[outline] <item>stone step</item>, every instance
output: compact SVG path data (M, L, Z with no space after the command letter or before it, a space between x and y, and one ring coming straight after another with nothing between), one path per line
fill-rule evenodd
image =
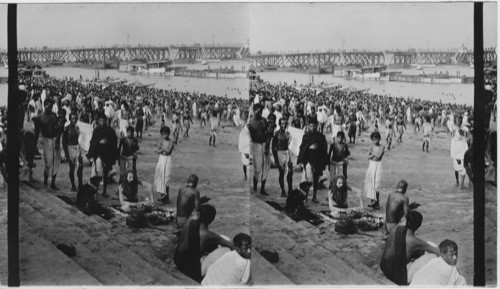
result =
M305 264L309 274L317 274L329 284L371 284L374 282L361 277L345 263L333 254L310 240L306 237L297 239L290 235L290 228L273 220L272 225L266 228L263 224L271 218L261 208L252 207L252 213L256 213L260 216L252 218L253 229L252 233L259 245L268 250L278 250L282 248L286 250L300 262ZM281 271L287 276L297 274L293 266L291 266L292 272L287 272ZM317 284L315 283L305 282L300 284Z
M86 215L78 209L68 204L44 187L39 184L32 184L29 186L23 186L19 191L29 193L32 198L34 198L43 205L47 209L62 214L80 228L87 226L91 224L92 228L102 230L108 229L112 227L110 223L95 215L91 216ZM60 191L59 195L64 195L64 193Z
M271 250L277 252L279 256L280 261L273 265L281 272L296 284L301 285L328 285L329 283L324 277L322 273L315 271L311 272L311 270L308 265L302 262L302 260L298 259L286 250L279 247L275 247Z
M124 223L123 218L113 219L112 223L109 222L96 215L88 216L79 210L69 205L57 197L50 201L49 201L41 194L34 194L33 196L54 210L64 212L68 210L76 213L68 216L71 220L81 228L89 232L105 232L104 235L113 236L113 240L119 243L138 255L149 263L154 267L162 271L162 273L168 272L168 276L164 276L163 278L173 277L176 280L170 280L168 284L191 285L196 285L199 284L179 271L175 265L170 266L156 256L151 251L136 245L128 239L120 234L113 231L113 228L117 226L117 223ZM146 228L141 230L155 230ZM59 205L57 206L52 206L52 203ZM168 242L167 238L164 242ZM173 257L173 250L171 254ZM80 217L75 217L76 215Z
M20 202L20 220L24 220L26 224L30 225L36 233L44 237L45 239L54 244L58 244L63 240L65 245L71 246L75 246L76 254L72 259L91 275L105 285L128 285L133 283L123 272L110 264L106 260L102 259L100 255L92 252L79 242L87 243L90 238L75 240L73 240L68 244L67 239L57 239L56 236L64 236L68 232L64 229L55 232L55 230L49 230L49 228L54 228L58 225L56 225L34 208L29 205L25 202ZM50 283L42 284L37 285L51 285ZM20 247L20 251L24 250L24 248Z
M30 225L21 218L19 221L19 244L20 248L19 255L20 278L21 286L51 285L58 286L99 286L103 284L88 273L73 260L57 249L54 245L43 238L33 230Z
M252 214L256 214L260 218L267 219L271 218L275 219L272 223L274 227L265 229L271 231L264 234L272 234L274 238L283 240L287 238L289 243L298 243L297 246L301 247L305 250L304 254L311 254L317 258L308 258L307 261L312 267L316 267L319 270L325 272L326 277L330 284L373 284L379 283L370 276L362 274L366 271L374 271L365 266L364 270L359 271L359 267L355 269L336 255L336 251L331 251L326 249L322 246L312 240L312 236L316 235L318 232L305 229L303 225L299 224L291 224L284 221L287 219L295 223L295 222L265 203L259 200L255 200L252 209ZM255 219L252 219L252 224L255 224ZM259 229L254 228L254 232ZM281 216L276 217L277 213ZM314 227L316 231L320 230ZM278 238L277 235L283 236Z
M332 232L328 232L327 230L333 230L333 226L323 226L321 230L320 229L305 221L294 222L294 221L284 214L276 210L264 201L259 200L254 202L255 206L259 206L272 215L281 221L289 225L294 229L287 230L287 233L297 238L308 238L312 240L317 244L336 255L356 271L363 274L376 282L376 283L384 285L395 285L391 281L386 278L381 271L378 265L378 260L371 266L367 263L373 263L360 253L351 249L339 246L339 242L334 242L337 240L341 240L350 236L346 236ZM382 233L378 232L370 232L368 233L361 233L364 235L356 235L356 238L365 238L369 241Z
M394 285L394 283L387 279L384 275L380 269L379 264L379 260L376 260L375 264L371 266L368 265L366 258L354 251L346 251L342 249L339 249L337 245L328 240L323 239L316 235L311 236L315 242L319 244L326 249L332 252L335 252L335 255L341 259L356 271L361 273L370 278L375 282L381 285ZM383 254L381 250L380 255Z
M45 193L32 190L22 194L24 200L33 205L46 218L51 220L54 224L49 227L42 228L53 241L67 240L70 233L74 241L87 239L90 240L83 245L93 252L98 252L100 256L113 266L121 269L132 282L127 285L137 284L139 285L158 284L183 284L183 282L161 271L147 262L143 258L109 237L110 232L103 223L96 220L87 222L93 218L82 218L71 214L71 210L77 210L49 193ZM57 204L60 200L63 203ZM65 234L63 239L61 234ZM95 226L98 224L102 226Z
M281 272L264 258L256 250L252 250L251 269L251 275L253 283L252 285L268 285L270 284L278 286L288 285L292 285L296 284L292 281Z
M180 284L188 286L195 286L199 284L179 271L173 262L173 251L171 255L172 257L169 263L164 260L160 260L154 253L143 246L135 245L128 239L118 234L114 236L116 241L123 245L135 253L140 256L150 264L163 272L168 272L168 274L179 281L175 284Z

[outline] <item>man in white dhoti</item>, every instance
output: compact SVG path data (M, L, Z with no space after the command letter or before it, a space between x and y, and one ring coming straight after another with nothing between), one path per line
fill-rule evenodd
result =
M233 121L238 130L240 130L243 123L241 117L241 111L239 107L237 106L236 105L233 111Z
M107 120L108 126L112 126L112 121L115 116L115 112L113 106L113 101L109 100L107 100L106 102L105 100L104 112L106 116Z
M320 103L320 106L318 107L318 111L316 115L317 117L318 125L319 123L318 131L322 133L324 132L324 129L327 122L328 121L327 108L323 103Z
M370 160L368 169L367 170L365 178L365 184L364 188L368 198L372 199L372 202L368 206L378 210L380 208L379 203L379 187L381 182L382 176L382 168L381 161L385 151L385 147L379 143L381 137L379 132L373 132L370 137L373 143L370 148L368 159Z
M171 154L174 148L174 142L169 138L170 134L170 130L167 126L160 128L161 139L157 150L155 151L159 156L158 162L155 170L154 181L154 186L157 193L161 195L161 196L158 200L164 203L168 204L170 203L169 196L169 188L170 178L172 170L173 164L172 166Z
M246 182L247 178L247 168L250 164L250 141L251 143L250 134L247 125L244 125L243 128L240 133L239 138L239 142L238 147L239 151L241 154L241 159L243 167L244 179Z
M464 165L464 155L468 148L467 142L461 129L455 131L455 136L452 138L451 143L450 155L453 160L453 165L455 172L456 183L456 187L460 187L461 191L463 189L466 172Z
M447 116L447 125L448 131L453 138L453 136L455 130L455 126L454 115L452 111L450 109L450 113Z

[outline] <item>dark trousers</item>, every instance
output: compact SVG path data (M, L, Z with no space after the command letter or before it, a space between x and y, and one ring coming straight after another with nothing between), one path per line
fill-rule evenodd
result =
M23 136L23 142L24 148L25 158L29 167L33 167L34 157L36 149L36 138L34 133L30 132L25 132Z

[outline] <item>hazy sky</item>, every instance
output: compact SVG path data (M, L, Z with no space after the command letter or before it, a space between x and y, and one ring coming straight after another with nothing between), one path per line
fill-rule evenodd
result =
M18 5L18 47L45 46L54 47L80 45L88 46L118 44L125 44L130 33L130 44L184 44L220 42L227 43L245 43L249 37L249 15L248 4L242 3L184 3L152 4L137 3L133 4L28 4ZM6 29L0 29L0 47L6 48ZM6 5L0 5L0 19L6 19ZM4 27L5 20L0 26Z
M445 48L458 47L464 44L469 48L473 48L473 3L313 3L296 3L292 4L280 3L266 3L250 5L252 26L250 30L251 48L254 52L260 50L264 51L275 50L281 51L298 50L304 51L315 50L340 49L344 43L344 49L383 49L398 48L402 49L413 48ZM497 46L497 8L495 3L484 4L484 45Z
M182 44L205 43L245 43L249 38L251 51L286 51L295 50L306 51L336 49L382 49L433 48L442 49L460 47L463 43L469 48L473 48L473 3L449 3L242 3L205 3L97 4L18 4L18 47L47 46L51 47L70 46L87 46L125 44L130 33L130 44ZM484 41L486 46L497 46L497 3L485 3L484 8ZM0 49L7 47L6 24L7 4L0 5Z

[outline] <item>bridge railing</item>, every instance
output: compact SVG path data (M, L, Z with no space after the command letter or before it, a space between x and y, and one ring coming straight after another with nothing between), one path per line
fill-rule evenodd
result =
M199 44L193 44L128 44L130 45L124 44L98 45L96 46L71 46L49 47L45 46L25 47L19 47L17 51L39 51L37 52L46 51L74 50L90 50L103 49L126 48L159 48L168 47L181 48L202 47L207 48L242 47L245 45L241 43L221 43ZM3 49L0 49L0 52L7 52Z

